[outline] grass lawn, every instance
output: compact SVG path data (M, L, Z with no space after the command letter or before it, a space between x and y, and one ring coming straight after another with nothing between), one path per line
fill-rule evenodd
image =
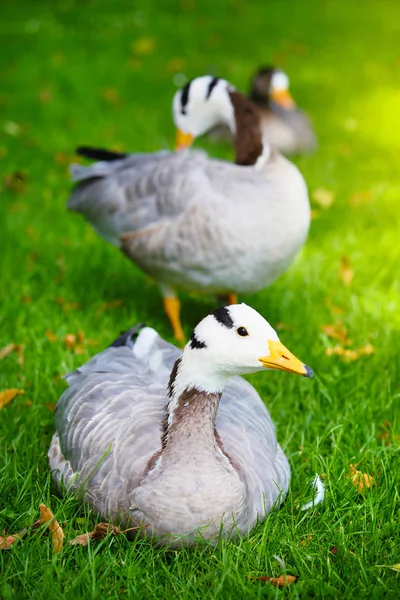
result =
M78 143L148 152L173 145L174 133L169 110L177 72L191 77L211 71L246 89L251 70L263 63L277 62L289 71L294 98L312 115L320 143L317 154L295 158L312 191L323 189L335 195L328 209L313 203L316 212L306 248L291 269L270 288L243 299L277 325L283 343L316 371L312 382L282 373L264 373L250 378L269 406L294 474L288 500L246 539L212 548L167 552L140 541L129 543L122 535L82 548L65 545L60 555L52 556L50 539L38 533L0 552L0 598L346 598L400 598L400 575L387 567L400 562L399 462L400 328L399 160L400 52L400 7L396 1L363 2L291 0L257 2L196 0L154 1L3 0L0 7L1 56L0 71L0 257L0 349L11 343L25 346L0 360L0 390L16 388L26 391L0 410L0 529L14 534L37 519L41 501L52 508L69 539L92 528L98 519L76 499L61 499L52 488L46 454L53 430L53 407L65 386L60 376L101 350L121 331L142 320L172 339L157 287L114 248L108 245L77 215L67 213L64 205L70 189L68 166ZM213 298L182 296L182 317L187 336L201 317L215 307ZM326 503L302 514L296 506L310 497L309 483L316 472L325 476ZM298 581L283 591L248 576L282 575L278 555ZM328 334L344 337L347 329L350 350L368 347L364 354L329 355L329 349L342 343ZM374 478L374 485L360 493L349 476L351 465ZM214 154L231 159L232 152L209 142L197 142ZM77 345L66 346L64 336L80 332Z

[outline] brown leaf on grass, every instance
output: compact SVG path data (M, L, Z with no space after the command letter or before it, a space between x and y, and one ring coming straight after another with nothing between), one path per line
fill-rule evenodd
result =
M399 436L395 435L391 432L391 424L389 421L385 421L385 422L381 424L379 431L377 435L378 439L379 439L384 442L385 446L389 446L391 445L393 441L397 441L399 440Z
M40 101L41 102L45 104L51 101L53 97L53 94L52 90L48 87L46 87L41 89L38 96Z
M80 307L79 303L74 301L70 302L66 302L66 300L62 297L58 297L57 296L56 301L60 306L62 306L65 311L68 311L72 309L76 309Z
M297 578L291 575L282 575L278 577L263 576L255 577L250 577L250 579L253 579L268 582L275 586L275 587L282 588L286 587L291 584L295 582Z
M97 340L91 339L86 339L84 332L80 330L77 333L77 335L71 333L67 334L64 338L64 342L67 348L74 351L77 355L85 353L85 345L93 346L98 344Z
M312 539L312 534L308 534L306 538L306 539L301 540L301 545L309 545L311 543Z
M133 43L131 47L134 54L138 56L143 56L152 54L155 49L156 45L156 39L147 37L143 37L138 39Z
M372 344L368 343L358 349L358 354L362 356L368 356L373 354L374 352L374 348Z
M342 356L342 359L346 362L352 362L356 361L359 357L359 353L355 350L351 349L344 349Z
M8 548L20 538L19 534L13 534L15 535L5 536L7 537L0 536L0 549L6 549Z
M96 316L99 316L109 309L122 306L124 303L124 301L120 299L116 299L108 302L102 302L97 309L96 314Z
M336 315L340 315L339 316L344 314L344 310L341 308L332 303L331 299L326 297L325 304L329 311Z
M326 356L330 357L331 356L343 356L344 352L345 351L343 347L339 345L334 345L336 346L326 348L325 351Z
M109 523L102 522L98 523L93 531L83 534L79 535L74 539L69 541L68 544L73 545L77 545L86 546L90 540L102 540L110 533L113 535L119 535L123 533L119 528Z
M350 264L348 257L344 256L341 258L341 262L339 270L339 276L342 281L344 285L349 286L351 283L354 277L354 271Z
M172 59L167 63L167 70L169 73L173 73L182 72L185 68L187 64L187 59L186 59L182 57L176 57Z
M348 330L343 327L342 323L338 322L340 323L334 324L327 324L322 326L322 331L329 337L337 340L343 344L347 344L349 342L348 337Z
M24 357L25 345L23 344L19 344L21 345L17 345L16 351L18 355L17 361L21 368L24 362Z
M24 390L14 388L10 389L6 390L0 391L0 410L6 405L13 400L16 396L24 394Z
M51 343L53 343L55 342L57 338L53 331L48 329L48 330L45 331L45 334L48 339Z
M32 532L40 526L41 522L42 521L38 520L33 523L33 525L28 527L24 528L21 532L7 536L0 536L0 550L9 548L18 540L24 538L26 534ZM1 532L5 534L5 530Z
M43 504L40 504L41 523L47 524L52 537L53 549L53 553L59 553L61 550L63 545L64 535L63 531L60 525L54 516L51 510Z
M312 192L311 196L314 202L321 207L325 209L329 208L332 204L335 198L335 194L331 191L323 188L318 188Z
M0 351L0 360L4 358L9 354L12 352L18 353L18 357L17 361L20 366L22 366L24 361L24 357L25 345L23 344L18 344L10 343Z
M371 192L369 191L359 191L357 192L356 192L350 197L349 202L351 206L356 207L361 206L367 203L371 200Z
M121 100L119 92L114 88L106 88L103 93L103 96L107 103L111 105L117 105L119 104Z
M68 349L72 350L75 348L76 344L76 337L74 334L70 333L68 334L66 334L64 338L64 343Z
M368 489L375 484L374 478L372 476L362 472L356 469L356 465L350 464L350 472L346 476L357 489L359 493L363 492L364 488Z
M16 347L16 344L12 343L10 343L2 349L0 351L0 360L4 359L7 355L14 351Z
M344 348L340 345L335 346L326 348L325 353L327 357L336 356L340 356L344 362L353 362L357 360L362 356L367 356L371 355L374 351L373 345L368 343L364 346L356 350L348 348ZM347 340L347 344L351 343L351 340Z
M24 192L26 188L27 174L26 170L19 170L11 174L5 175L3 182L6 188L13 192L18 194Z
M32 297L30 295L26 294L21 297L21 302L25 304L27 304L31 303L32 299Z

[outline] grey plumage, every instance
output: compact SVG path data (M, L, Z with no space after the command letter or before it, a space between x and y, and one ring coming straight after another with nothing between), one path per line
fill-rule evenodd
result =
M163 340L150 328L141 329L133 344L130 335L125 336L125 345L111 346L67 377L69 386L58 402L55 414L56 431L49 452L49 460L54 480L61 489L65 488L71 493L79 491L94 510L104 518L128 527L141 524L143 519L134 508L142 490L152 490L151 476L147 476L150 459L161 449L162 422L166 415L167 386L172 366L181 353L178 349ZM219 405L215 425L225 450L232 458L245 499L236 525L239 532L246 533L258 520L262 520L276 502L280 501L287 492L290 474L288 462L276 440L275 430L268 412L254 388L241 377L232 377L226 386ZM207 477L208 462L199 455L199 463L184 476L185 465L163 495L163 502L169 502L167 511L160 516L160 533L149 528L140 530L142 535L155 536L161 543L180 544L179 531L185 529L186 522L200 521L204 515L195 511L219 511L212 503L229 491L222 486L211 487L215 495L208 503L196 492L197 478ZM218 535L219 525L218 521L204 536L214 541ZM199 536L194 534L182 543L193 543ZM149 504L155 501L150 494Z
M116 245L122 244L123 251L142 268L162 284L194 291L213 292L254 292L267 286L287 268L305 241L310 221L309 203L304 179L295 166L280 155L272 154L262 168L245 167L218 160L209 159L205 153L185 151L180 153L160 152L152 154L131 154L119 160L96 163L88 167L73 166L73 177L78 183L68 203L68 208L84 215L102 236Z

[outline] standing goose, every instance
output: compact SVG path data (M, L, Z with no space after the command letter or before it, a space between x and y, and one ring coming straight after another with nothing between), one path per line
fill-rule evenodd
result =
M159 283L164 299L164 306L178 341L184 338L180 320L180 307L175 288L206 293L226 294L231 303L236 301L236 294L255 292L266 287L286 270L306 240L310 221L310 207L304 179L296 167L280 155L272 152L262 140L257 112L251 102L224 80L205 76L193 80L175 94L173 105L174 121L178 129L178 147L186 146L218 123L226 123L235 138L236 164L210 158L203 152L173 152L163 151L151 154L121 154L81 147L79 154L102 160L88 167L73 165L73 177L78 183L69 199L68 208L83 214L103 237L122 248L123 252Z
M266 369L276 369L312 377L312 372L282 345L275 331L260 314L243 303L218 309L200 322L182 352L159 337L155 330L139 326L122 335L107 349L67 376L69 386L58 402L55 414L56 429L49 451L49 461L55 483L70 493L82 493L86 502L102 517L126 527L142 527L139 534L157 539L159 543L172 546L191 545L201 538L215 543L219 534L225 537L249 532L288 492L290 469L287 459L277 441L270 415L254 388L237 374L251 374Z
M289 91L289 79L286 73L277 67L262 67L252 76L249 97L256 107L259 115L262 135L274 149L285 154L292 154L313 151L316 147L316 137L309 119L307 115L297 107ZM228 127L219 126L210 132L210 137L222 141L231 141L232 137Z

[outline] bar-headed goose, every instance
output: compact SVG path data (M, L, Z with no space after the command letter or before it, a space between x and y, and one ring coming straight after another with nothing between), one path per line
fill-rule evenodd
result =
M286 496L291 472L288 461L277 441L271 417L255 389L239 376L272 368L311 377L313 372L282 345L275 331L260 314L243 303L218 309L200 322L182 352L159 337L155 330L139 326L122 335L107 349L66 377L69 385L57 404L55 415L56 430L49 451L50 468L57 485L71 493L82 493L86 502L102 517L126 527L142 527L139 533L171 546L190 545L201 539L216 542L220 531L224 537L246 533Z
M250 87L249 99L255 104L259 115L262 135L273 148L285 154L292 154L313 151L316 147L316 137L310 120L306 114L297 107L289 91L289 79L286 73L277 67L261 67L252 77ZM219 126L210 132L210 138L228 142L232 139L229 128L225 126Z
M80 154L102 160L88 167L73 165L73 174L77 184L68 203L69 209L82 213L102 236L122 248L123 252L159 283L164 299L164 306L177 339L184 339L179 313L180 305L175 293L176 288L199 292L226 294L231 302L235 301L237 293L255 292L267 286L286 270L306 240L310 221L310 207L304 179L296 167L280 155L272 152L262 139L258 116L253 104L224 80L205 76L193 80L175 94L173 102L173 117L178 130L178 146L183 147L218 123L226 123L235 137L236 164L210 158L203 152L184 151L180 152L163 151L150 154L121 154L87 148L80 148Z

